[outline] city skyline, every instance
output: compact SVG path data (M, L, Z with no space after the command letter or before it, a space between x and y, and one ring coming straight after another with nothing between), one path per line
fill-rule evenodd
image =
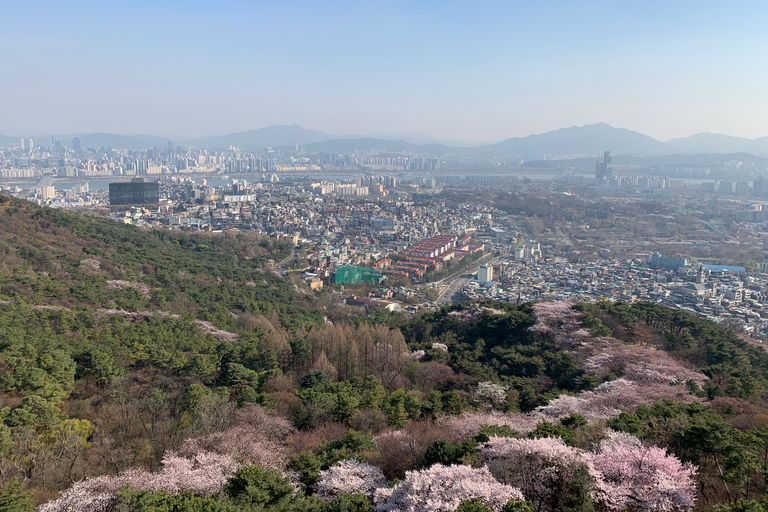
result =
M288 4L229 2L218 5L172 2L107 5L90 1L59 3L42 1L32 14L22 3L7 6L0 24L0 43L8 50L0 64L4 78L0 96L0 134L30 136L52 133L152 133L179 140L282 124L295 124L336 134L421 133L436 139L488 142L601 122L637 131L662 141L707 132L750 138L767 136L768 101L761 92L768 86L768 72L760 64L768 44L759 27L768 7L753 1L725 8L713 2L647 2L637 6L615 5L609 2L513 4L491 2L470 6L462 2L358 4L342 2L319 6L305 1Z

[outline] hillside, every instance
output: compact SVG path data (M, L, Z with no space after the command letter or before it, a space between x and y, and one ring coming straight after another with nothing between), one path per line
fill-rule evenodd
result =
M309 144L331 139L333 136L320 131L305 129L296 125L278 125L269 127L217 136L209 136L184 141L182 144L201 148L228 149L231 145L244 149L262 151L268 147L277 147Z
M412 152L439 155L455 151L456 150L440 144L414 144L400 140L389 140L370 138L360 138L358 139L334 139L308 144L304 148L309 152L349 152L357 150L367 151L372 150L381 150L393 152Z
M563 510L758 511L766 490L764 454L768 452L768 351L717 324L654 304L480 303L443 308L417 316L383 313L354 313L334 303L334 294L305 295L269 271L268 262L286 254L290 247L255 235L145 231L97 216L46 209L0 196L0 509L28 511L33 499L43 511L242 511L503 510Z
M509 139L493 144L476 148L477 151L499 154L568 155L598 155L607 150L617 153L657 154L666 152L662 143L648 136L630 130L615 128L603 123L577 127L564 128L540 134Z

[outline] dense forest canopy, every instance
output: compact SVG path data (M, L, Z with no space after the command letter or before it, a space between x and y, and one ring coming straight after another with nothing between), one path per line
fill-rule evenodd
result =
M269 268L291 251L284 242L255 235L146 231L97 216L52 210L0 196L0 510L87 511L257 511L484 510L590 511L764 511L768 460L768 353L763 346L709 321L651 303L477 303L443 308L416 315L377 312L329 321L324 298L296 289Z

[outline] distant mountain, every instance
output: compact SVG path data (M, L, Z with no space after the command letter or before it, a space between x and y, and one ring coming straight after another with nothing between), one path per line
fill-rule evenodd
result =
M616 156L720 154L748 153L755 154L768 154L768 137L753 139L709 133L701 133L688 137L661 142L651 137L628 129L616 128L604 123L590 125L569 127L538 134L507 139L498 143L478 145L454 140L440 140L419 133L397 134L382 133L365 136L350 135L338 136L315 130L305 129L297 125L279 125L224 135L211 136L181 141L180 145L206 149L227 149L232 146L247 150L261 151L268 147L283 147L301 144L308 152L344 152L374 150L394 152L410 152L428 155L442 155L450 153L468 153L482 155L521 156L528 160L535 160L544 156L551 157L593 158L609 150ZM80 137L82 147L107 147L117 149L145 150L153 147L166 148L170 139L177 146L180 142L164 137L145 134L127 135L100 133L70 133L53 136L67 147L72 148L72 137ZM19 138L0 135L0 147L18 146ZM35 138L38 145L47 146L49 136Z
M414 144L400 140L387 140L372 138L357 138L355 139L335 139L314 143L304 145L304 149L309 153L328 152L349 152L357 150L363 151L372 150L381 150L391 152L412 152L439 155L456 151L456 148L452 148L439 144L430 144L420 145Z
M170 139L163 137L142 134L138 135L128 135L101 133L84 134L82 133L72 133L68 134L53 135L64 146L72 149L72 141L74 137L79 137L83 148L97 148L102 147L117 149L128 149L139 150L152 149L154 145L164 149Z
M227 149L232 145L243 149L262 150L268 147L278 147L299 144L303 145L332 139L336 137L320 131L305 129L297 125L278 125L269 127L217 136L210 136L183 141L183 145L201 148L220 149Z
M1 135L0 136L0 147L8 147L8 148L19 144L20 140L20 138L12 137Z
M664 144L651 137L627 129L617 128L601 123L577 127L564 128L540 134L508 139L497 143L473 148L477 152L493 153L509 155L598 155L607 150L617 153L633 153L656 154L665 152Z
M338 138L352 139L370 138L388 140L398 140L418 145L435 144L439 144L451 147L473 147L490 144L488 142L478 142L462 141L454 139L440 139L419 133L405 133L401 134L383 133L375 133L366 135L349 135Z
M740 137L735 137L726 135L709 133L700 133L689 137L673 139L664 143L668 153L676 153L768 153L768 137L759 138L754 140Z

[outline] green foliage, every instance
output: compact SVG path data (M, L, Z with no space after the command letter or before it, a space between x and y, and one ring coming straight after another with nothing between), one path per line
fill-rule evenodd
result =
M330 379L329 375L325 372L321 370L314 370L307 373L303 378L301 383L302 387L307 388L312 388L318 385L328 383Z
M556 347L553 341L535 335L527 330L533 325L534 320L530 303L517 306L512 304L487 301L476 305L464 305L427 313L413 320L402 328L406 339L419 340L408 345L413 350L426 350L426 360L446 363L456 372L470 375L481 380L511 385L506 409L511 410L521 409L528 411L546 402L547 398L535 392L532 383L543 378L550 379L557 386L551 391L556 395L557 390L577 390L584 376L581 364L574 356ZM488 308L472 321L464 320L460 316L450 316L451 312L461 313L478 306ZM434 342L445 343L449 353L431 348ZM457 402L443 412L455 415L459 409Z
M461 464L477 457L477 442L473 441L451 443L445 440L437 440L430 444L425 453L424 459L425 461L425 467L438 463L445 465Z
M337 499L329 503L327 510L327 512L374 512L373 504L370 498L364 495L358 494L353 494L341 493Z
M345 437L341 439L331 442L324 442L320 449L320 453L323 458L324 469L330 466L340 460L351 458L365 451L371 451L377 449L371 436L365 433L349 429Z
M325 463L324 457L309 451L305 451L291 457L289 467L293 470L299 472L301 476L300 482L309 488L316 483L319 478L320 472L324 469Z
M50 429L61 420L62 414L59 408L48 400L36 395L31 395L23 398L21 403L18 407L12 408L5 418L5 424L10 427L16 427L31 428L41 430Z
M716 505L713 508L713 512L768 512L768 503L764 502L759 502L751 500L740 500L735 503Z
M608 420L607 426L615 430L625 432L637 436L643 433L643 422L636 416L627 412L621 412L619 417Z
M0 489L0 511L7 512L34 512L34 508L31 493L25 492L18 480L13 479L4 487Z
M536 425L536 429L529 433L528 437L532 438L555 437L561 437L566 444L572 444L577 430L587 425L586 420L580 415L574 413L561 419L559 424L554 424L546 421L542 421Z
M269 507L280 506L288 504L294 491L293 485L277 471L257 466L244 466L238 470L228 483L225 489L226 494L233 499L240 502L261 507Z
M533 507L531 503L527 501L521 501L509 500L502 509L501 512L533 512Z
M457 508L455 512L490 512L493 510L485 505L481 498L473 498L471 499L462 501Z
M486 425L482 426L478 434L478 435L473 439L479 443L485 443L492 437L505 437L518 438L522 436L519 433L507 425L497 426L499 425Z

